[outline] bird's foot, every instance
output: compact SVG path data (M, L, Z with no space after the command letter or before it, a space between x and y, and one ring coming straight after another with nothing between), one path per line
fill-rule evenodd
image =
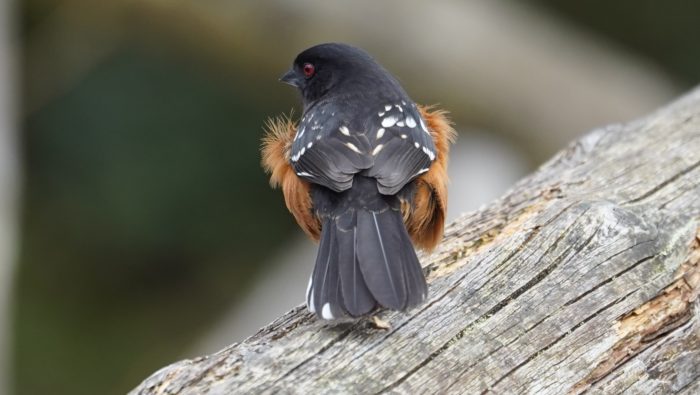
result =
M382 319L378 316L377 315L373 315L370 319L371 325L376 329L385 330L387 331L391 329L391 325L389 322Z

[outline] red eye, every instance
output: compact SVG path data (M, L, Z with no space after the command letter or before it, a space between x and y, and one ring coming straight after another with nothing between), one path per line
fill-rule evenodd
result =
M309 63L305 63L303 66L303 72L306 78L309 78L313 76L315 72L315 68L313 64Z

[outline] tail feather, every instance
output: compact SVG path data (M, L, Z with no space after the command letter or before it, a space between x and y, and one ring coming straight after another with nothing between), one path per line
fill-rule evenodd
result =
M358 240L358 235L354 213L350 213L351 217L349 227L342 226L338 220L337 224L337 236L339 247L338 263L340 274L340 284L342 291L342 300L345 311L351 316L357 317L368 313L376 307L376 301L368 289L360 267L357 254Z
M403 265L406 285L408 291L406 308L411 307L421 304L427 296L427 284L420 263L412 246L411 239L405 230L402 235L403 240L401 245L407 245L411 248L403 248ZM404 226L402 219L399 217L394 220L398 222L397 226Z
M358 231L358 256L361 270L370 291L380 305L397 310L402 310L406 305L407 293L402 258L404 254L402 249L407 247L401 243L400 228L393 225L391 210L379 213L362 210L358 214L357 223Z
M336 233L334 227L324 225L321 237L321 241L307 299L307 305L310 311L314 312L320 317L327 320L337 319L345 315L342 305L342 296L340 290L340 278L337 265L338 247L336 239Z
M422 269L403 221L397 197L378 194L375 181L370 184L359 178L352 190L345 194L324 195L324 189L315 196L315 206L323 218L322 231L317 259L307 294L307 307L320 318L329 320L347 317L357 317L370 313L375 307L380 306L396 310L403 310L420 304L427 296L427 287Z

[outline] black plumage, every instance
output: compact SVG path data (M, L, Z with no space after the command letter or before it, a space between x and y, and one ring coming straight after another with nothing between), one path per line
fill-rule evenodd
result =
M434 142L417 108L394 77L362 50L343 44L323 44L307 50L298 55L292 68L281 80L299 88L304 106L304 112L292 144L290 161L296 175L312 184L311 195L315 215L321 220L322 228L318 255L307 294L308 308L324 319L360 316L371 312L377 305L401 311L421 303L427 295L427 287L421 267L403 221L399 196L410 201L414 178L428 170L436 155Z

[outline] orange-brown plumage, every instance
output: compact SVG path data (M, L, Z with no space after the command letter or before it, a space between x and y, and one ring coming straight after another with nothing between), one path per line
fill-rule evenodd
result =
M309 237L316 241L320 238L321 223L314 213L313 214L309 183L303 180L296 175L289 161L292 142L296 133L296 123L292 121L290 117L279 117L269 120L266 124L266 133L262 141L262 164L264 168L270 175L270 184L274 187L281 187L287 208L293 215L299 225Z
M436 148L436 160L431 164L430 169L415 180L416 189L412 204L403 201L402 207L404 222L411 238L417 247L428 250L433 249L442 238L447 207L447 165L449 153L449 144L455 141L456 134L444 111L431 106L419 106L419 110L428 127ZM262 145L262 163L264 168L270 175L270 184L274 187L281 187L284 195L286 206L293 215L299 225L309 237L316 241L320 239L321 223L318 217L314 214L311 200L309 183L297 176L290 163L290 153L292 142L296 133L296 123L289 117L279 117L267 121L266 132Z
M432 250L442 238L447 207L447 188L448 180L447 169L449 153L449 145L455 141L456 133L446 115L446 111L438 109L433 106L419 106L419 110L428 127L436 148L436 159L431 165L429 171L419 176L415 181L416 190L412 205L406 204L402 205L405 223L410 236L417 247L427 250Z

